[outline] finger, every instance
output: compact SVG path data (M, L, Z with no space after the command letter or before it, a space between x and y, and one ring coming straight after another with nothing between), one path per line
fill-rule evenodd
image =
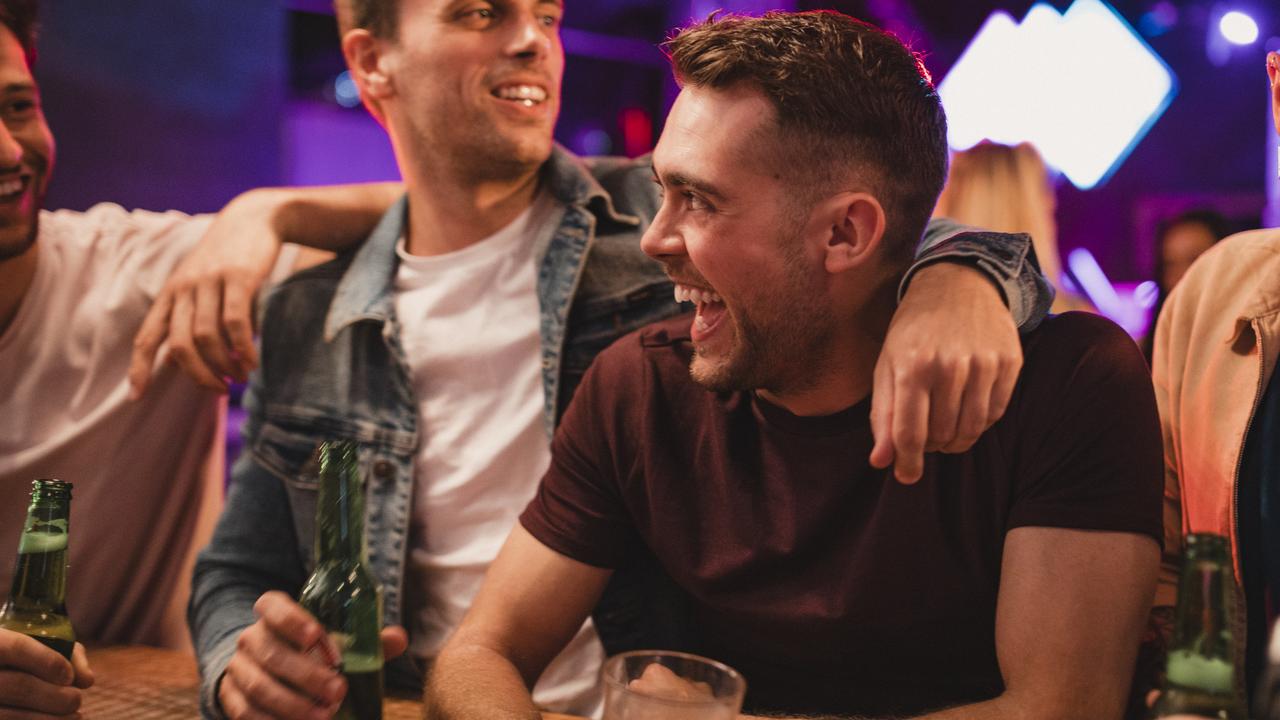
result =
M170 318L169 339L169 359L201 385L224 393L227 389L225 383L210 370L200 358L194 344L192 333L192 325L194 321L194 302L189 294L185 293L175 298Z
M71 663L74 671L75 677L73 685L78 688L85 689L90 687L94 684L95 676L89 664L84 646L76 642L72 655Z
M74 673L71 664L57 652L28 636L11 630L0 630L0 668L16 671L33 676L41 681L56 685L66 686L72 683Z
M256 348L253 341L253 290L239 278L229 278L224 287L222 316L223 328L233 351L238 372L235 377L243 383L247 379L248 373L258 366L258 358Z
M923 459L924 445L927 434L928 410L928 395L918 373L897 372L895 378L892 432L895 451L894 476L900 483L911 484L919 480L923 472Z
M943 448L944 452L955 453L967 451L988 427L989 407L993 386L998 375L998 365L994 358L979 358L974 361L969 380L964 396L954 439Z
M82 691L68 685L53 684L25 672L13 670L0 670L0 707L9 707L53 715L68 715L77 711L81 705Z
M957 427L961 414L961 407L966 385L969 379L970 367L968 362L961 361L942 366L940 374L935 378L935 386L931 395L929 406L928 435L925 447L926 451L935 451L951 442L957 434Z
M148 311L140 328L135 336L128 374L131 390L130 395L131 399L137 399L145 392L155 365L156 353L167 335L172 304L172 295L167 291L162 291Z
M345 692L345 681L338 675L331 678L337 700L312 695L288 683L286 679L276 674L280 669L277 665L258 663L248 653L238 652L227 666L223 681L239 691L249 706L271 717L290 718L313 718L325 720L337 706Z
M231 720L272 720L270 716L254 707L245 696L225 674L219 689L219 701L226 716Z
M407 634L404 628L399 626L390 626L382 629L381 634L381 638L384 658L389 659L396 658L402 654L407 650L408 642Z
M228 353L227 343L223 335L221 326L222 294L219 286L209 282L203 282L196 286L194 308L192 318L192 330L194 343L205 365L220 379L234 375L234 369Z
M1007 410L1022 367L1022 358L1020 353L1015 357L1001 361L997 376L992 388L988 409L987 427L991 426L1001 418Z
M336 665L340 658L337 648L333 646L319 622L288 595L278 591L270 591L262 595L254 605L255 613L275 636L287 642L297 651L306 651L318 645L328 658Z
M893 384L892 380L893 374L889 367L884 366L887 362L882 354L874 372L871 411L870 417L873 436L875 441L869 460L872 467L883 469L888 467L894 462L894 453L892 433Z
M278 683L285 684L306 696L307 700L334 703L340 702L347 691L346 685L332 663L326 657L292 647L264 626L256 625L242 633L237 645L239 651ZM241 688L256 706L275 709L275 705L262 705L260 693L250 692L242 683ZM243 671L248 675L253 675L247 667Z

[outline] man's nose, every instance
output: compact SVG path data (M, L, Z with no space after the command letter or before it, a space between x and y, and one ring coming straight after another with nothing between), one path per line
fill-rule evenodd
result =
M0 123L0 170L16 166L21 162L23 155L23 149L21 145L10 130L4 123Z
M513 20L511 32L507 48L509 55L532 59L539 59L547 57L551 53L552 39L541 19L535 12L520 12Z
M643 252L658 260L669 257L684 254L684 246L682 237L671 224L664 210L660 209L640 240Z

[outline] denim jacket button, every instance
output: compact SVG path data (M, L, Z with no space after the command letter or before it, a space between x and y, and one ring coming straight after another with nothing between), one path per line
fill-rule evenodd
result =
M374 464L373 471L375 477L382 479L386 479L394 475L394 465L390 461L384 460L379 460Z

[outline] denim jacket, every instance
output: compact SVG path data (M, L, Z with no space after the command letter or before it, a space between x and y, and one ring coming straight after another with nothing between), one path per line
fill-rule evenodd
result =
M408 203L403 199L389 210L365 243L326 264L302 272L284 282L270 298L262 321L260 369L253 374L247 394L246 451L236 462L226 507L212 540L197 561L188 616L201 668L201 706L204 717L222 717L215 691L241 631L256 620L251 606L264 591L280 590L296 598L312 567L317 484L305 465L317 443L327 439L355 439L366 488L366 533L370 568L382 586L385 624L406 624L412 601L405 598L404 578L413 494L413 464L419 436L413 393L394 309L395 245L406 225ZM680 311L662 268L640 251L639 239L660 205L647 162L618 159L581 159L558 147L543 169L543 184L566 209L557 226L543 229L535 249L547 437L593 357L619 336ZM911 270L943 258L972 263L996 280L1021 327L1034 326L1046 313L1051 297L1026 236L975 233L943 220L931 224L925 245L930 248ZM388 664L388 681L395 684L421 683L422 669L409 657ZM607 623L599 629L609 648Z

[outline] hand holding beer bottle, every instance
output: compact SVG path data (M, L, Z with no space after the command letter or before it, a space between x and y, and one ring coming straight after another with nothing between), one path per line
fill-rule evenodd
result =
M52 716L70 716L79 709L82 690L94 682L82 646L77 643L64 606L67 568L66 556L71 485L57 480L36 480L33 484L32 498L19 546L12 588L0 612L0 716L8 716L10 711L37 712Z
M336 517L325 520L326 509L354 510L349 494L343 503L332 502L336 487L324 487L337 481L340 468L336 454L328 455L334 446L326 444L321 464L320 516L317 520L317 568L303 593L302 605L282 592L266 592L254 606L258 621L243 632L237 643L237 652L229 663L217 692L223 712L233 720L244 717L303 718L322 720L342 716L350 691L350 682L343 672L350 674L358 663L347 657L357 648L365 656L396 657L407 648L407 636L401 627L380 628L379 613L375 610L371 633L349 641L335 631L331 608L339 599L341 588L330 588L316 578L330 574L326 561L330 556L325 547L333 542L362 548L363 502L355 514L342 513L342 527L335 527ZM354 449L348 458L354 462Z

